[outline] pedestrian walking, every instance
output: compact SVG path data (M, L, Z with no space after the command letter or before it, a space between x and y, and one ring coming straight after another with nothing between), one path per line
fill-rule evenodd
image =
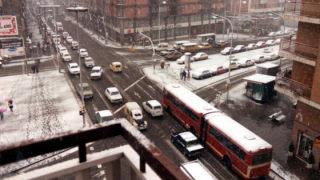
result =
M190 80L190 71L188 70L187 76L187 80L191 81Z
M14 101L10 100L8 102L8 107L9 107L11 112L13 112L13 102Z
M33 72L34 75L35 73L35 69L36 69L35 65L32 65L31 68Z
M186 79L186 71L184 69L182 73L183 78L184 82Z
M4 113L2 112L0 112L1 117L1 121L2 121L4 117Z

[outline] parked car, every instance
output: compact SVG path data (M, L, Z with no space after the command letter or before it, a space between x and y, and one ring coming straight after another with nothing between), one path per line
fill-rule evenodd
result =
M254 61L250 59L246 58L243 58L238 61L237 62L239 67L246 67L254 65Z
M187 157L194 157L201 156L204 152L204 148L200 143L195 135L190 132L176 132L171 134L171 141L181 152L182 150L183 155Z
M286 29L285 32L286 35L295 34L296 32L295 33L294 29Z
M106 122L111 121L115 119L112 114L110 110L104 110L100 111L96 111L95 114L96 119L98 123Z
M94 67L95 65L95 64L92 58L90 57L85 57L84 62L85 67Z
M67 22L71 21L71 18L70 17L66 17L65 20Z
M276 36L280 36L284 34L283 31L277 31L276 34Z
M257 48L257 45L253 43L250 43L250 45L249 43L247 47L246 45L246 50L252 50Z
M224 47L228 45L228 42L223 40L220 40L215 43L215 47Z
M276 32L271 32L267 35L270 37L272 37L276 36Z
M266 53L271 53L273 50L273 48L264 48L263 52Z
M266 59L264 55L257 55L252 58L252 59L255 63L259 63L267 61L266 60Z
M195 70L192 74L192 78L197 79L203 79L208 77L212 77L213 75L213 74L212 70L208 69L199 69Z
M202 51L211 49L213 47L208 43L203 43L199 44L199 49L202 50Z
M61 54L61 59L64 61L72 61L71 54L70 56L69 52L65 52Z
M110 87L106 89L105 92L106 96L110 101L112 103L119 103L123 101L122 97L119 91L116 87Z
M191 57L192 60L195 61L208 59L208 55L207 54L203 52L200 52L198 53L194 56Z
M168 43L160 43L155 49L156 53L158 51L164 51L168 49L169 49L169 47Z
M266 60L270 60L268 61L272 60L275 60L279 58L280 56L276 53L272 52L274 53L269 53L265 55Z
M175 60L179 58L183 55L181 52L175 51L174 52L170 52L172 53L166 55L165 58L169 60Z
M80 48L82 49L78 50L78 52L81 58L88 57L88 51L87 53L86 49Z
M244 45L238 45L234 48L233 53L236 53L246 51L246 49Z
M80 69L77 63L69 63L68 65L68 69L70 74L79 74L80 73Z
M224 66L213 66L215 67L211 68L212 74L215 75L221 74L227 72L228 70L228 68Z
M238 69L239 67L237 63L238 62L231 61L230 64L230 70ZM229 62L226 62L226 64L225 62L223 66L229 69Z
M68 32L63 32L62 35L62 36L65 40L69 35Z
M276 44L280 44L281 40L281 38L279 38L275 40Z
M179 64L184 64L185 62L185 60L186 56L184 55L182 56L178 59L175 61ZM190 57L190 62L193 62L195 60L191 58Z
M61 46L59 47L58 48L58 53L60 53L60 55L65 52L69 52L68 51L66 47Z
M102 70L101 66L95 66L94 68L93 66L90 76L91 79L101 79L102 75Z
M269 46L276 45L276 41L274 40L269 40L265 43Z
M261 41L260 41L256 44L257 48L263 48L268 46L265 42Z
M47 28L47 34L50 36L52 32L53 32L51 28Z
M231 53L229 52L233 51L233 48L232 47L226 47L225 49L221 51L222 56L223 55L227 55Z
M152 116L155 117L159 116L163 116L163 110L161 104L156 100L150 100L142 103L143 109L147 112Z
M93 98L93 93L92 89L89 85L88 83L82 83L82 87L83 91L82 90L83 94L83 98L85 99L88 99ZM81 83L76 85L76 90L79 96L81 96Z
M67 43L71 44L73 40L74 39L70 36L66 36L68 37L66 39Z
M173 52L176 52L176 49L167 49L169 50L161 51L160 54L162 56L164 56L169 54Z
M72 41L71 45L72 49L78 49L78 45L79 46L77 41Z

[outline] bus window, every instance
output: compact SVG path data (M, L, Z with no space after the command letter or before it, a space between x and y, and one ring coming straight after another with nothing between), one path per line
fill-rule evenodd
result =
M246 154L243 150L240 149L239 156L239 157L241 160L245 160Z
M227 144L228 149L229 149L236 155L238 155L239 151L239 147L233 143L233 142L229 140Z
M253 156L253 160L252 165L256 165L271 161L271 152L264 152L266 153L258 154Z

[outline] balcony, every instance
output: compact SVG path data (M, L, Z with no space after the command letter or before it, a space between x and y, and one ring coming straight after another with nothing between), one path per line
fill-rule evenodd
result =
M318 49L317 47L313 47L309 45L305 44L290 40L282 39L280 43L280 49L279 54L280 56L306 64L313 66L317 65L316 64L317 59L318 55Z
M302 83L299 82L291 79L291 75L292 69L290 68L291 69L286 69L283 71L278 73L276 77L275 84L275 90L276 90L281 93L285 94L296 99L300 99L298 98L301 97L305 99L310 100L311 94L311 87Z
M32 161L32 158L48 153L58 151L69 148L78 150L79 158L69 160L52 165L38 168L24 173L14 174L7 178L8 180L23 179L59 179L57 177L72 176L75 180L97 178L96 175L105 176L109 180L121 180L121 173L129 179L181 179L188 179L188 177L166 156L149 140L140 132L136 129L125 119L119 119L113 122L99 124L75 131L66 132L53 135L46 139L43 138L35 139L17 144L7 144L0 147L0 167L4 168L11 163L16 163L22 160ZM110 149L87 154L87 149L86 144L100 140L107 141L109 137L122 136L128 144ZM121 165L122 161L127 163ZM15 158L19 156L19 161Z
M284 8L282 7L277 7L261 8L256 8L252 7L251 9L250 7L250 13L264 13L273 12L277 12L281 11L282 12Z
M299 21L316 24L320 24L320 10L319 12L320 7L320 3L318 2L310 2L292 1L287 1L285 2L283 18L287 20L292 20Z
M125 0L117 0L117 5L125 5Z

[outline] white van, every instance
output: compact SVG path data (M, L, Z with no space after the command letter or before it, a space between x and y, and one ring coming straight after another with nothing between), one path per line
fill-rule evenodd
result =
M155 49L155 51L164 51L169 49L169 47L168 43L160 43Z
M56 22L57 27L57 31L63 31L63 26L61 22Z
M190 41L179 41L175 42L173 46L174 48L175 49L179 50L182 46L184 43L190 43Z
M128 102L127 104L126 102L124 109L125 115L126 117L133 126L139 130L143 130L147 129L147 121L145 120L143 120L143 115L142 110L139 105L135 102Z

